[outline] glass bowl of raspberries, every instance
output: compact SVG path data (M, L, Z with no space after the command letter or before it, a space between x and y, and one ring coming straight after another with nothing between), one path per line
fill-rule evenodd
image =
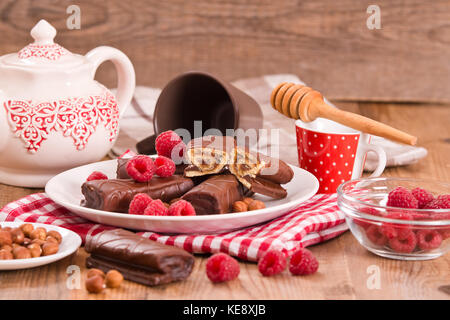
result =
M363 246L370 251L380 256L394 259L407 260L424 260L437 258L450 250L450 183L440 182L429 180L402 178L369 178L349 181L340 185L338 189L338 206L345 215L347 223L352 233Z

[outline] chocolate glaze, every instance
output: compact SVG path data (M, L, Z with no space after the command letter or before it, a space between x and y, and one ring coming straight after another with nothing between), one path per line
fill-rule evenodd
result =
M126 169L127 164L130 159L128 158L118 158L117 161L116 178L119 179L130 179L130 177L127 172ZM187 166L186 164L178 164L180 165L176 165L176 169L175 174L178 175L183 175L184 171Z
M256 193L264 195L276 199L281 199L287 197L287 192L281 185L265 179L260 177L253 178L248 176L247 176L243 178L250 182L251 186L250 190Z
M234 202L240 200L243 196L244 192L243 188L234 175L228 174L224 174L222 175L215 175L195 187L184 195L182 199L190 202L196 210L196 214L198 215L221 214L231 212L231 207Z
M152 286L163 284L186 279L191 273L194 263L194 257L187 252L179 248L166 245L144 238L132 232L121 229L114 229L101 232L95 236L87 239L85 246L86 251L92 254L86 260L87 267L92 268L98 268L106 272L112 269L115 269L122 273L125 279Z
M120 179L96 180L85 182L81 187L85 200L82 204L87 207L106 211L127 213L130 202L137 193L146 193L153 199L159 199L164 202L168 202L174 198L180 197L188 191L193 188L194 184L192 180L179 175L175 175L168 178L154 177L148 182L140 183L130 179Z
M255 156L258 160L266 163L265 167L261 169L261 170L257 176L274 183L281 184L285 184L291 181L294 175L292 168L290 166L280 159L274 158L266 155L259 152L253 152L246 148L242 148L247 152ZM277 172L271 172L273 171L272 167L273 165Z

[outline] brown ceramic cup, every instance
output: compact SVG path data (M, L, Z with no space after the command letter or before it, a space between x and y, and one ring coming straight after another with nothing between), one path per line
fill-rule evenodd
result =
M155 153L154 143L157 135L167 130L186 129L194 139L194 121L202 121L202 134L209 129L218 129L225 135L227 129L256 129L256 133L263 125L263 117L260 107L256 101L241 90L213 75L203 72L192 71L180 75L169 82L162 91L157 101L153 117L154 130L155 134L137 143L137 151L142 154L151 154Z

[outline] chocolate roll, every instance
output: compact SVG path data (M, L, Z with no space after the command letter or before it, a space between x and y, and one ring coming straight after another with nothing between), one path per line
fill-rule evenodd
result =
M114 269L122 273L125 279L150 286L165 284L186 279L192 271L194 263L194 256L182 249L162 244L142 237L132 232L121 229L106 230L86 240L85 250L91 255L86 259L86 266L89 268L97 268L105 272Z
M146 193L153 199L159 199L164 202L168 202L173 199L180 197L195 186L192 180L179 175L174 175L170 177L164 178L154 176L149 182L142 183L129 179L94 180L85 182L81 188L85 199L81 204L86 207L106 211L127 213L129 205L135 195L139 193Z
M128 179L132 178L128 175L126 168L127 164L130 159L131 158L118 158L117 161L116 178L119 179ZM183 175L184 171L187 166L186 164L182 163L183 164L176 165L176 169L175 174L178 175Z
M195 187L184 195L182 199L190 202L196 210L196 214L199 215L222 214L231 212L232 204L242 198L244 193L244 189L235 176L228 174L224 174L222 175L215 175Z

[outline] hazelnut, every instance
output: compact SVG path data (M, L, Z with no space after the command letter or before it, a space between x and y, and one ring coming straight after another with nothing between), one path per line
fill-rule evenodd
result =
M31 232L34 230L34 226L32 224L28 223L24 224L22 224L19 228L21 229L25 236L29 238L31 236Z
M23 242L22 245L27 246L32 243L32 240L29 238L25 237Z
M101 276L97 275L95 275L91 277L86 279L85 284L85 286L88 292L93 293L99 293L103 291L104 287L104 280Z
M50 242L54 243L59 244L58 240L55 238L51 236L47 236L46 240L44 241L46 242Z
M4 249L1 249L0 252L0 260L9 260L13 259L13 255L12 252Z
M169 203L170 205L180 200L180 198L176 198L172 199Z
M42 246L42 255L45 256L52 255L58 252L59 248L59 246L57 243L49 242L45 242Z
M24 238L25 238L24 234L20 228L16 228L11 231L12 240L14 243L21 244L24 242Z
M42 253L42 249L40 245L36 243L32 243L26 248L28 248L30 252L32 257L34 258L36 257L40 257Z
M31 252L26 248L22 246L18 246L14 248L13 247L13 252L12 252L15 259L27 259L32 257L31 254Z
M170 205L169 203L163 202L164 206L168 209L169 209Z
M262 209L266 207L264 203L265 202L263 202L259 200L254 200L249 204L248 208L250 211L255 210L257 210Z
M12 243L12 237L10 232L3 229L0 232L0 246L5 245L11 245Z
M94 268L90 269L89 270L87 273L87 278L89 278L95 276L102 276L100 277L105 278L105 274L102 270Z
M241 200L246 203L248 206L253 200L254 202L254 199L249 197L246 197Z
M232 207L232 211L235 212L244 212L248 211L248 205L243 201L237 201L233 203Z
M31 232L30 237L30 238L34 240L35 239L45 240L47 236L46 230L44 228L40 227L38 227Z
M62 237L60 233L56 231L52 230L51 230L47 232L47 236L49 236L55 238L58 242L59 245L62 241Z
M106 286L110 288L116 288L120 286L124 278L123 277L121 273L116 270L111 270L107 272L105 280Z
M41 247L45 242L46 241L39 239L34 239L30 242L32 243L36 243L40 245Z
M13 249L11 245L4 245L0 247L0 249L1 249L12 252L12 248Z

